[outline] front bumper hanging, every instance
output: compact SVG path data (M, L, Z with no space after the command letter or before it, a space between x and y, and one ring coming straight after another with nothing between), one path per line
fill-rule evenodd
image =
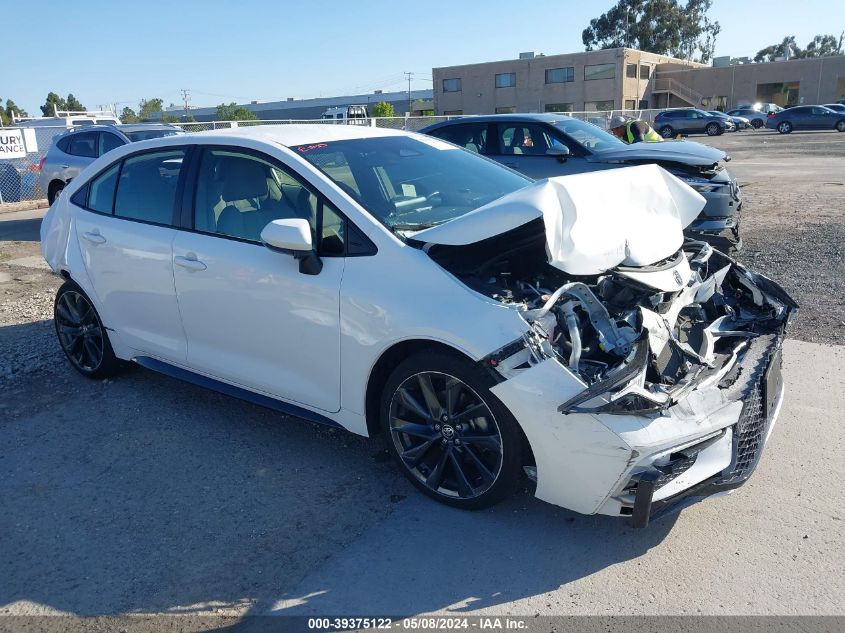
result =
M780 339L770 354L764 370L753 381L739 419L733 427L733 455L731 463L724 471L670 497L656 501L652 500L659 482L667 474L657 469L648 470L639 477L631 520L632 527L645 528L651 521L680 511L711 496L729 492L744 484L751 476L759 462L763 449L776 417L783 395L782 368L782 341Z

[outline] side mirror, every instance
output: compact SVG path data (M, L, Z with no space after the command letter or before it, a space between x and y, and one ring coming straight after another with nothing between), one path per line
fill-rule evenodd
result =
M274 220L264 227L260 235L262 241L269 249L281 252L291 254L299 261L299 269L302 274L316 275L322 270L322 262L314 250L311 234L311 227L307 220L299 218Z
M547 149L545 155L550 156L556 157L560 162L564 162L570 155L570 149L566 146L555 146L555 147Z

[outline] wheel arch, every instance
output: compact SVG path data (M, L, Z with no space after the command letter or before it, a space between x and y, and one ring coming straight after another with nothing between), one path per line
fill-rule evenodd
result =
M381 388L394 367L405 358L423 351L440 351L460 356L472 362L478 361L459 349L439 341L428 339L409 339L395 343L384 351L373 366L367 381L365 397L365 417L367 432L371 438L381 433L381 426L378 412L381 395ZM532 447L518 419L517 424L521 435L523 444L523 458L526 465L535 465L536 463Z
M367 432L371 437L378 434L381 429L378 410L382 386L393 368L404 359L414 354L424 351L440 351L461 356L475 363L475 360L457 348L432 339L407 339L396 343L384 350L371 369L367 382L365 396L365 416Z

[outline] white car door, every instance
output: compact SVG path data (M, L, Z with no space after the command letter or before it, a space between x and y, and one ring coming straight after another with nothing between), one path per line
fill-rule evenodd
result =
M236 148L204 148L199 160L194 201L194 231L179 231L173 243L174 279L186 337L188 366L203 374L285 400L328 411L340 409L340 353L339 294L344 265L342 254L343 226L337 213L321 198L268 157ZM260 232L273 218L308 218L315 236L320 215L323 219L322 271L315 275L301 273L298 261L288 254L272 251L260 242Z
M172 224L177 197L177 187L185 153L184 148L169 148L165 150L131 155L105 171L87 186L87 195L74 195L74 203L87 209L76 213L76 233L86 268L101 308L106 326L116 331L123 342L140 353L182 364L186 361L186 345L176 300L172 267L172 243L176 232Z

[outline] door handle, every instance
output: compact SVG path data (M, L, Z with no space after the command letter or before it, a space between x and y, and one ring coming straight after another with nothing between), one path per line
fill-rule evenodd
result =
M70 168L68 167L70 166L66 164L62 164L61 167L61 168L66 169Z
M82 234L83 238L90 242L94 244L101 244L106 242L106 238L101 235L96 231L92 232L85 232Z
M174 263L189 270L198 271L206 270L208 266L194 257L174 256Z

